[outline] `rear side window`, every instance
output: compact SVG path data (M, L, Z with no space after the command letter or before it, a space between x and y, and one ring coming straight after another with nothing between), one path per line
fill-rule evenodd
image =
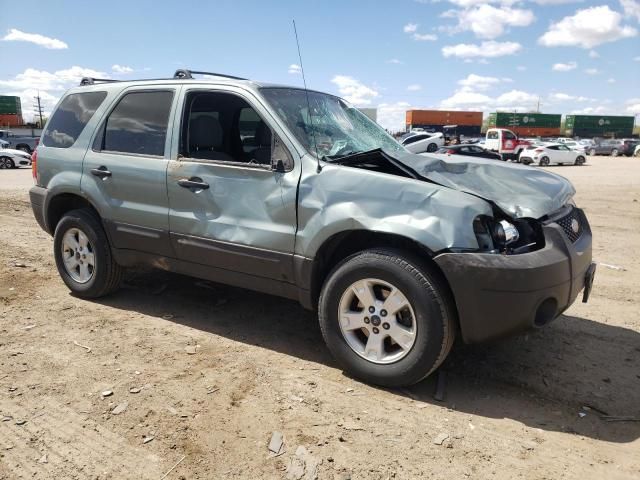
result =
M71 147L75 142L85 127L105 98L107 94L106 92L87 92L81 93L71 94L64 98L52 116L43 135L43 145L48 147L65 148Z
M163 156L173 95L173 91L146 91L128 93L122 98L106 120L99 150L156 156Z

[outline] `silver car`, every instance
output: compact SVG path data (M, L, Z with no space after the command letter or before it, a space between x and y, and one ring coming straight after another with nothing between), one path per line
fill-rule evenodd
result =
M49 120L33 160L36 186L29 191L35 219L53 238L53 253L62 280L79 298L96 298L116 291L126 267L142 264L297 300L305 307L316 311L328 347L345 370L366 381L385 386L401 386L416 383L435 370L447 356L457 335L470 344L544 326L560 315L583 290L583 301L588 298L594 274L591 258L591 231L584 212L573 204L574 188L567 180L552 173L519 165L453 155L446 159L411 154L362 113L334 95L292 87L272 85L216 74L204 79L185 69L168 79L115 82L87 78L64 95Z

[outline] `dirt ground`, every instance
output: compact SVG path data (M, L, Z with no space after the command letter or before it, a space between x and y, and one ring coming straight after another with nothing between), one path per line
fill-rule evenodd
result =
M549 167L572 180L578 191L576 202L586 210L594 232L594 257L600 264L589 304L577 303L547 328L484 346L456 345L444 367L445 401L434 400L437 375L410 389L396 391L374 388L345 376L326 350L314 315L290 301L156 271L132 271L120 292L95 302L72 297L58 276L53 259L51 238L39 229L30 210L27 189L31 182L29 170L0 172L0 479L27 478L162 479L273 478L340 479L490 479L613 479L640 478L640 210L640 159L597 157L583 167ZM274 431L284 435L282 455L272 456L267 447ZM611 421L602 415L636 418Z

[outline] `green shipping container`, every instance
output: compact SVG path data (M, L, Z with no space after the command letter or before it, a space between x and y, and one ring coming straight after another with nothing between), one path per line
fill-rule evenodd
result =
M561 114L523 113L496 112L489 115L489 126L500 128L518 127L539 128L559 128L561 124Z
M588 137L614 137L618 138L631 136L633 132L635 118L632 116L608 116L586 115L567 115L565 123L566 134L571 136Z
M22 113L20 97L16 96L0 96L0 114L10 114L21 115Z

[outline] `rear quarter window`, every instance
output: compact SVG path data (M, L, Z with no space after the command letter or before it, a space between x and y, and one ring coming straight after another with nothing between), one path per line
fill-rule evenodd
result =
M71 94L64 98L52 116L44 132L42 142L44 146L59 148L70 148L75 142L106 97L107 92L87 92Z

